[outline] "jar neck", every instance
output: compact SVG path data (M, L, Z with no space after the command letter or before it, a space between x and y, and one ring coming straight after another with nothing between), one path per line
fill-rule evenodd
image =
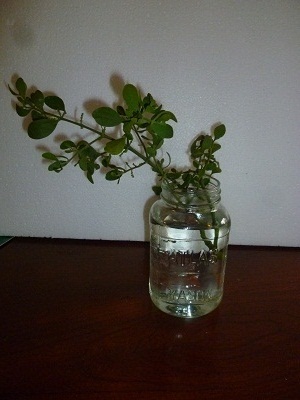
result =
M203 188L199 188L189 187L184 189L178 188L174 188L171 181L163 180L161 187L162 189L161 195L161 199L171 206L178 208L188 209L199 208L203 208L207 209L211 211L215 211L218 207L221 200L221 195L220 182L214 178L210 178L209 184Z

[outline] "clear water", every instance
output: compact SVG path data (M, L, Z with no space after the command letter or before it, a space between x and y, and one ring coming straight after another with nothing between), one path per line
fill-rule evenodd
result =
M214 243L215 231L213 229L202 231L195 229L185 229L156 224L152 221L150 260L150 271L149 288L151 299L158 308L167 313L180 317L192 318L207 314L216 308L222 300L228 240L228 229L219 229L218 238ZM209 249L208 240L214 244L214 249Z

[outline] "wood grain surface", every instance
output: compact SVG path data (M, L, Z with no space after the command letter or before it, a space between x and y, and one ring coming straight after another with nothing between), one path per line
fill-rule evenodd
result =
M230 246L229 251L224 298L218 309L203 317L190 320L173 317L162 313L152 304L148 293L149 243L22 238L17 238L0 248L0 399L81 399L268 399L300 399L300 249Z

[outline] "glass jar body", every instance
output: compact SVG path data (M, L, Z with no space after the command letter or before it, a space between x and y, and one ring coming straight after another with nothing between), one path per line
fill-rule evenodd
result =
M167 183L163 181L161 199L155 202L150 211L150 267L149 288L150 296L154 304L161 310L169 314L180 317L190 318L202 316L212 311L220 304L223 294L224 279L230 228L230 218L228 212L220 202L220 184L215 178L208 188L198 190L178 191L174 194Z

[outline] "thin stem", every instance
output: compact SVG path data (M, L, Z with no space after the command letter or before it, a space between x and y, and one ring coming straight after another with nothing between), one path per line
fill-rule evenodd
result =
M98 134L100 137L89 143L91 144L101 139L116 140L104 132L105 130L104 127L101 132L98 130L80 122L80 123L71 119L63 117L57 117L57 115L49 112L45 112L45 114L54 117L58 118L59 120L67 122L72 124L78 126L83 129L86 129L91 132ZM128 150L136 155L140 158L152 168L154 169L156 168L156 164L152 163L148 157L143 155L143 154L130 145L129 144L128 149Z
M134 126L133 125L133 129L143 149L145 154L147 155L147 152L146 147L139 133L138 129Z

